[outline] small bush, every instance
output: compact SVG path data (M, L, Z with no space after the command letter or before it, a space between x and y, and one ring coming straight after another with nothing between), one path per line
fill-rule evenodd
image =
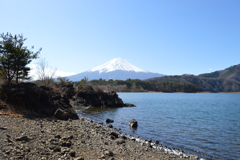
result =
M69 79L65 77L59 77L58 76L57 81L62 85L69 83Z

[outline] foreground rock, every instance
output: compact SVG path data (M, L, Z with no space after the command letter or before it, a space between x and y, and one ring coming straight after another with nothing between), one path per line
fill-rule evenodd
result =
M57 118L68 120L66 119L78 119L76 112L75 112L70 104L70 102L66 97L62 96L61 96L59 92L54 92L53 89L45 86L40 86L39 88L36 84L30 83L21 83L17 84L3 84L0 90L0 99L10 107L16 111L23 112L23 111L30 112L33 114L39 115L45 117L50 117L56 115L57 114ZM58 110L62 111L62 115L61 113L56 114L57 109Z
M174 160L188 159L181 156L174 155L161 150L154 149L153 146L148 143L142 143L132 140L121 134L114 129L98 123L87 121L75 120L65 121L50 119L28 119L20 117L21 118L13 118L5 116L0 116L0 124L3 130L0 130L0 159L47 159L59 159L70 160L74 159L83 160L91 160L106 159L117 160L121 159L128 160L147 160L145 159L157 160L176 159ZM191 156L190 159L195 159L198 157Z
M78 119L78 117L72 109L68 110L70 109L65 109L63 110L59 108L55 111L54 116L55 117L61 120L76 119Z

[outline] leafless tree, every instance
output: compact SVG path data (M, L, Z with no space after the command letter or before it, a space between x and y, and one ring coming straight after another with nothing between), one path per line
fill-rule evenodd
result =
M57 70L56 68L53 68L50 66L49 65L45 58L40 58L39 62L37 64L36 69L38 80L45 83L45 85L49 84L49 83L53 82L53 77L54 77Z

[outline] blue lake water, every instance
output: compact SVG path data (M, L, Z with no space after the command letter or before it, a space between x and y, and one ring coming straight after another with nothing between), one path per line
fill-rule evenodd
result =
M160 141L161 144L171 147L182 149L187 153L196 154L203 158L222 159L240 159L240 94L236 93L118 93L119 96L124 102L136 104L136 107L126 108L115 108L93 109L82 112L80 115L94 120L98 122L104 122L108 118L115 120L112 125L116 128L120 128L122 132L134 136L138 136L156 141ZM128 125L129 120L133 119L137 119L139 127L135 130L132 130Z

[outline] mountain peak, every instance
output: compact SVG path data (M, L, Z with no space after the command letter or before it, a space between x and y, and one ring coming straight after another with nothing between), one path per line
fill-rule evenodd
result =
M89 71L89 72L93 72L98 71L99 73L99 74L104 72L105 73L114 71L118 70L127 71L142 72L146 73L148 72L135 66L124 59L120 58L116 58L114 59L113 59L101 65L90 70Z
M68 77L70 81L78 81L85 77L86 77L90 80L99 79L106 79L119 80L134 79L138 79L142 80L151 78L156 77L160 77L164 75L162 74L149 72L144 70L137 67L125 60L121 58L115 58L99 66L92 69L75 75L69 76Z

